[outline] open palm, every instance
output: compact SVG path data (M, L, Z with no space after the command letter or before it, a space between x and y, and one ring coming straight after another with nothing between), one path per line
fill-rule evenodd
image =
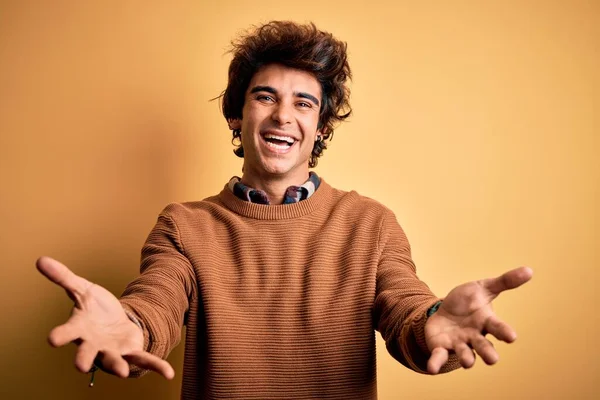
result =
M75 358L75 365L82 372L89 372L95 359L104 371L126 378L129 374L129 363L145 369L153 370L170 379L174 376L174 371L167 362L143 350L144 340L142 330L130 320L118 299L104 288L76 275L65 266L57 261L47 257L42 257L36 263L38 270L50 280L63 288L75 304L71 315L67 322L54 328L50 333L48 339L51 345L58 347L73 342L77 344L78 348Z
M533 273L531 269L524 267L507 272L500 277L467 283L454 288L444 299L438 311L429 318L425 326L426 342L431 354L428 364L428 371L434 374L439 372L441 368L448 360L450 352L454 352L458 357L462 366L468 369L475 363L475 355L473 350L488 364L494 364L498 359L498 355L493 345L485 336L489 333L500 340L510 343L516 339L516 334L510 326L497 317L492 308L492 302L501 292L519 287L531 279Z

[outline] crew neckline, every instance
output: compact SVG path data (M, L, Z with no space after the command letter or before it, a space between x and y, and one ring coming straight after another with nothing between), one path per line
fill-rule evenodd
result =
M227 183L217 197L230 210L242 216L249 218L267 220L289 219L298 218L307 215L320 208L331 196L333 189L322 177L321 182L317 190L308 198L299 202L290 204L267 205L248 202L248 201L238 198L229 188Z

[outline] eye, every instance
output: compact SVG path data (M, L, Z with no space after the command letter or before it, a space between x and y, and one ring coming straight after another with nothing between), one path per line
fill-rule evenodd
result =
M274 102L275 100L271 95L267 95L261 94L256 96L256 99L263 102Z
M313 105L307 102L300 102L296 104L298 105L298 106L302 108L311 108L312 106Z

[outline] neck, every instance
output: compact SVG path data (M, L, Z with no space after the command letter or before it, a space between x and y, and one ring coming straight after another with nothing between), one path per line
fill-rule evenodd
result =
M244 172L241 178L242 183L252 188L264 191L267 195L271 204L282 204L284 199L286 190L291 186L300 186L308 180L309 175L307 170L306 174L292 178L287 177L267 176L260 176Z

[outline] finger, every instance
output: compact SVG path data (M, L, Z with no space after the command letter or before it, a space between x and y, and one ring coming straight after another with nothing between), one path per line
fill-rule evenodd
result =
M48 341L53 347L60 347L72 342L81 337L81 333L77 326L71 321L54 328L49 334Z
M84 341L79 344L76 354L75 359L75 365L77 369L81 372L85 373L89 372L92 367L95 358L98 353L97 348L88 341Z
M487 339L483 336L479 335L471 340L471 344L473 348L486 364L490 365L494 364L498 361L499 357L492 343Z
M461 342L454 347L454 350L458 357L461 364L464 368L468 368L472 367L475 361L475 356L473 351L465 342Z
M493 316L488 318L485 322L484 326L484 330L498 339L508 343L510 343L516 340L517 336L516 332L506 323L502 321L495 316Z
M98 357L98 359L102 365L102 369L119 377L124 378L128 377L129 373L129 367L127 362L118 354L114 352L102 352Z
M432 374L437 374L445 363L447 362L449 357L448 350L442 347L438 347L433 349L432 353L428 361L427 366L428 371Z
M516 288L522 285L531 279L533 275L532 269L527 267L519 267L521 268L514 269L505 273L499 277L483 280L483 285L493 294L497 295L503 291Z
M63 288L77 295L83 294L92 284L92 283L83 278L76 275L71 270L61 263L49 257L40 257L36 263L37 269L46 277Z
M175 373L171 365L166 361L154 355L147 352L141 351L135 351L122 357L128 362L141 368L151 370L158 373L163 376L167 379L173 379Z

